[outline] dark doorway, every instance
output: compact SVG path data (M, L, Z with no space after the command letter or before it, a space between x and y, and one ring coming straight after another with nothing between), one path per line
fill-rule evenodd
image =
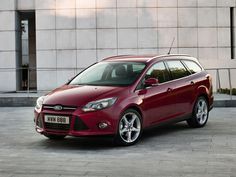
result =
M230 26L231 42L231 59L235 59L236 58L235 43L236 38L235 33L235 7L230 7Z
M17 80L18 90L37 90L36 61L36 40L35 19L35 12L33 11L19 11L18 14L18 23L19 27L18 38L18 46L19 50L18 55L17 68L19 68L17 74Z

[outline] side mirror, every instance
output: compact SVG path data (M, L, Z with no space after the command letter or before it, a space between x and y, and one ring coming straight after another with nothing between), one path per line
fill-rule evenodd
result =
M155 85L159 83L158 79L154 78L150 78L146 80L145 81L144 83L145 87L149 87Z

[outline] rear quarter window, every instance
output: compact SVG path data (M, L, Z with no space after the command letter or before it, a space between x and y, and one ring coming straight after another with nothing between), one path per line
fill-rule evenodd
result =
M202 70L202 69L198 64L193 61L183 60L183 61L189 70L192 74L201 72Z

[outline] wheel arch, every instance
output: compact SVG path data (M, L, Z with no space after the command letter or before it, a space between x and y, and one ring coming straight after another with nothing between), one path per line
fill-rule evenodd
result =
M134 104L132 104L127 106L123 109L123 110L121 114L123 114L123 112L129 109L132 109L136 111L140 114L141 118L141 121L143 128L145 125L144 113L143 112L138 105Z
M143 119L143 115L142 111L136 106L132 105L128 107L127 106L126 110L129 109L133 109L139 113L142 119Z
M209 89L208 91L207 87L203 86L199 86L201 87L198 87L198 92L196 93L198 93L196 98L195 101L196 102L199 97L204 97L206 100L209 108L209 95L208 97L209 93Z

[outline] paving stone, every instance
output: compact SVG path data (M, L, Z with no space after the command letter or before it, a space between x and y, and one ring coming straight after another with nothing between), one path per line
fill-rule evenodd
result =
M187 126L185 122L180 123L163 127L155 128L145 132L140 142L134 146L126 147L117 147L113 145L111 138L81 138L69 137L61 141L51 141L36 133L33 126L33 107L28 107L6 108L0 108L0 177L76 177L80 176L93 177L117 177L121 176L130 177L156 176L167 177L234 177L236 173L236 128L236 109L232 108L217 108L212 110L207 126L200 129L192 129Z

